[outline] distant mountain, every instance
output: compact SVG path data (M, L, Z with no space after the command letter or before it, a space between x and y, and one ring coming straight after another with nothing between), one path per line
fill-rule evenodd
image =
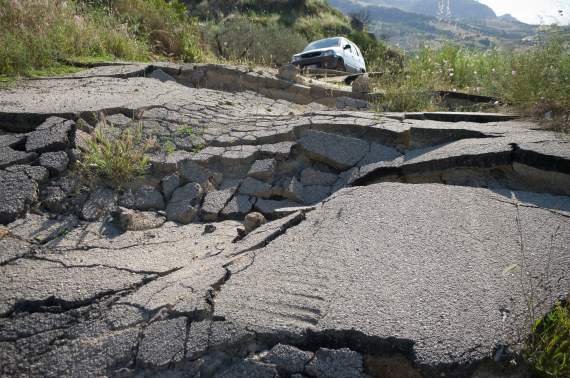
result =
M496 18L495 12L489 7L474 0L356 0L351 2L362 5L390 7L397 8L405 11L417 13L433 17L464 20L475 20Z
M414 50L423 45L439 45L449 41L455 42L469 47L485 49L496 46L516 47L536 34L538 28L523 23L510 16L497 17L495 13L488 7L473 0L449 0L449 7L440 8L438 0L329 0L329 3L348 15L357 14L367 22L369 30L388 42L407 50Z

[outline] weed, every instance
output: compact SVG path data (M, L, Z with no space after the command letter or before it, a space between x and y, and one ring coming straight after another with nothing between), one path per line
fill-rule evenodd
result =
M108 135L105 129L109 126L104 125L96 130L95 134L88 142L88 149L79 163L81 174L91 182L102 181L108 182L115 187L120 187L130 182L137 177L145 174L149 165L149 159L144 153L150 149L151 140L143 138L142 127L142 123L121 132L119 136L114 138Z
M175 152L176 150L176 146L173 142L169 140L170 141L166 141L163 147L164 152L168 153L166 154L171 154Z
M532 326L532 333L527 344L525 352L525 357L539 377L552 377L561 378L570 376L570 308L569 304L557 303L552 311L543 318L535 321Z
M191 138L193 138L196 136L196 132L195 131L192 127L188 126L178 130L178 133L182 135L185 135Z

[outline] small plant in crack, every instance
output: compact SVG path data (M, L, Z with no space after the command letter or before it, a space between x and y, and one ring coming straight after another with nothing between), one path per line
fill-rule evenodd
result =
M164 152L165 152L170 155L176 151L176 145L171 141L169 140L165 142L162 148Z
M504 273L519 273L521 290L525 298L526 311L525 328L524 334L528 335L522 355L537 377L546 377L561 378L570 376L570 308L567 297L564 301L557 301L550 304L552 310L543 317L538 315L537 309L546 306L546 302L540 302L540 292L547 293L548 298L553 298L552 286L549 282L551 271L555 240L560 230L560 226L551 234L544 278L536 277L528 271L528 258L523 235L520 217L520 204L516 202L516 224L519 237L520 251L520 263L511 264L505 268Z
M192 127L188 126L178 130L178 132L180 135L184 135L189 137L192 138L196 137L196 133L194 129Z
M570 306L567 301L564 303L558 302L552 311L543 318L536 320L532 326L531 334L524 353L525 357L532 367L537 376L542 377L552 377L561 378L570 376Z
M114 187L120 188L124 184L132 181L137 177L146 174L149 164L149 160L145 153L150 150L156 148L156 140L152 138L144 138L143 133L143 126L140 122L133 126L124 130L117 136L110 136L109 128L104 119L103 124L96 130L94 134L87 142L87 150L78 164L79 169L84 179L92 183L102 181L110 184Z

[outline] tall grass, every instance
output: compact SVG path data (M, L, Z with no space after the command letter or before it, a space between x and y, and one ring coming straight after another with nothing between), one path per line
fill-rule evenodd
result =
M429 106L430 98L426 95L435 90L454 90L497 97L524 114L548 113L561 114L570 110L570 51L562 40L552 39L542 45L518 52L499 50L482 51L468 49L453 45L448 45L438 49L424 48L417 53L406 56L405 67L401 72L386 72L376 82L378 88L382 89L387 93L386 110L403 111L422 110Z
M184 5L178 1L152 0L0 0L0 75L31 75L34 71L52 69L63 64L70 59L83 58L106 60L114 59L138 61L168 57L175 57L182 60L195 60L200 58L199 34L194 21L187 15Z

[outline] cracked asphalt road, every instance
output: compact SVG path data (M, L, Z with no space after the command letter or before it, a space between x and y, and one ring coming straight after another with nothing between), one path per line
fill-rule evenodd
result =
M568 142L525 121L486 123L422 121L366 112L329 110L318 104L299 105L249 92L231 93L130 76L148 69L144 66L97 70L81 77L32 81L0 94L0 145L8 156L21 147L26 135L50 114L75 119L96 111L106 111L117 130L130 122L125 113L136 112L149 135L174 141L177 151L167 158L153 160L154 192L166 203L165 175L178 175L176 187L216 177L208 191L224 194L222 203L209 214L215 220L207 230L202 217L187 225L168 222L148 230L122 232L107 218L92 222L82 220L76 211L53 213L36 191L50 185L65 188L64 177L29 170L41 168L32 160L22 173L10 172L20 161L0 172L0 204L13 205L7 194L17 180L29 179L34 192L24 199L31 203L0 231L0 376L109 376L290 377L384 377L395 370L400 376L495 377L525 374L524 365L510 366L528 331L526 300L532 295L538 316L546 313L557 298L568 296L570 259L570 151ZM233 212L240 221L248 211L266 209L273 220L237 241L238 221L223 219L220 214ZM189 126L202 130L195 141L180 135ZM196 153L195 142L205 147Z

